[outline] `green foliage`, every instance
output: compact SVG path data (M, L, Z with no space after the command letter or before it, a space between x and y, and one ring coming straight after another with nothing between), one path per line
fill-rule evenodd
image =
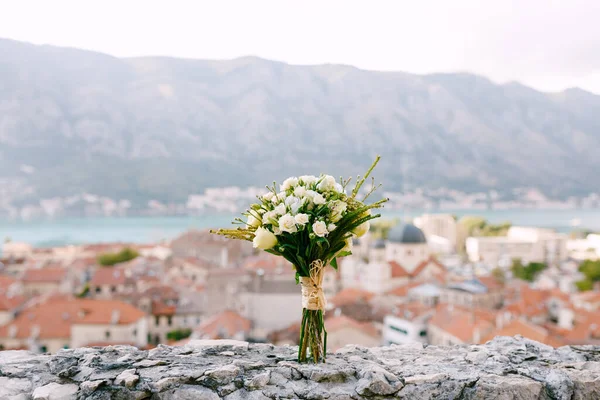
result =
M579 270L586 278L576 283L579 291L585 291L592 290L595 283L600 281L600 260L586 260L581 263Z
M108 253L102 254L98 256L98 264L105 266L112 266L119 263L129 261L134 259L140 255L137 251L130 248L123 248L120 252L116 253Z
M83 298L88 296L90 290L89 283L86 283L84 287L80 293L76 295L78 296L76 297Z
M579 267L579 271L583 273L589 281L595 282L600 281L600 260L596 261L589 260L585 260Z
M505 236L512 225L510 222L505 222L498 224L489 224L483 217L470 216L466 216L460 219L459 223L464 229L468 236Z
M593 281L592 281L588 279L584 279L575 283L579 291L589 291L593 289L593 285L594 285Z
M173 341L178 341L187 338L191 336L192 330L187 328L182 328L184 329L179 329L171 331L167 333L167 339Z
M516 278L531 282L533 282L539 273L545 269L546 269L547 265L543 263L539 263L535 262L530 263L525 266L522 264L520 260L514 260L512 265L511 270L513 274Z

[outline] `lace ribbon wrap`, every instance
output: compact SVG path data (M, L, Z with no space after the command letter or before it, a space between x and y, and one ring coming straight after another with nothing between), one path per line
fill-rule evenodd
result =
M325 310L326 305L326 301L322 286L324 270L325 265L323 264L322 260L316 260L311 263L310 272L310 276L306 277L301 277L300 281L302 293L302 307L309 310Z

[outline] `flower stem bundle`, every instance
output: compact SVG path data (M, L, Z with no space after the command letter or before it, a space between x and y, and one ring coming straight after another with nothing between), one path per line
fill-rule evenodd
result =
M258 202L254 204L244 213L245 219L238 218L233 222L242 225L236 229L220 229L213 232L234 239L252 241L254 247L284 258L294 266L297 283L301 284L303 313L302 317L298 361L303 363L311 359L314 363L325 361L327 336L324 318L326 303L322 285L325 268L330 265L337 270L337 259L351 254L353 238L363 236L369 229L369 221L381 215L372 214L371 210L381 208L388 199L384 199L369 204L365 201L378 187L373 183L371 188L361 200L356 199L361 189L380 159L379 155L363 177L359 177L356 184L348 196L347 189L350 179L337 181L330 175L292 177L285 180L277 191L277 185L267 186L268 192L258 198Z

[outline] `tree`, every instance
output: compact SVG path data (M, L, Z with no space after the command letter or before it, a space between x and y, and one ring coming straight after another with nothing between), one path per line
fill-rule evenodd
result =
M600 260L586 260L581 263L579 270L585 277L585 279L577 282L576 283L579 291L585 291L592 290L596 282L600 282Z
M167 333L167 339L173 341L177 341L190 337L193 330L186 328L183 329L179 329L171 331Z
M108 253L102 254L98 256L98 263L104 266L111 266L115 264L132 260L139 256L139 254L137 251L130 248L123 248L120 252L116 253Z
M543 263L532 262L524 266L520 260L513 260L513 264L511 268L512 273L516 278L531 282L533 282L539 273L548 267Z
M600 261L584 260L578 270L583 273L586 277L588 279L594 282L600 281Z
M584 279L575 283L579 291L589 291L593 289L593 281L592 281L588 279Z

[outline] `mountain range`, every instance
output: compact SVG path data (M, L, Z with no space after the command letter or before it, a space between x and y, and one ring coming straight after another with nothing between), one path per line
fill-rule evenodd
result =
M483 77L465 73L417 75L400 72L368 71L345 65L298 66L252 57L220 61L160 57L118 58L101 53L0 39L0 179L20 189L13 200L20 201L86 192L143 203L149 199L184 201L188 194L199 193L206 187L263 185L292 175L325 172L343 176L361 174L377 153L383 157L375 175L389 191L407 187L446 187L469 191L496 189L502 191L524 186L537 187L553 197L587 193L598 190L600 165L600 96L576 88L557 93L544 93L518 83L496 84Z

